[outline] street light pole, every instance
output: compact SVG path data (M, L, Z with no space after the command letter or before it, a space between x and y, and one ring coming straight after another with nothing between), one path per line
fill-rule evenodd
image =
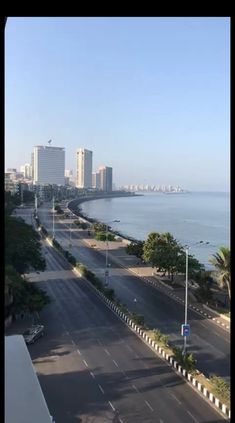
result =
M186 253L186 268L185 285L185 325L187 325L187 316L188 298L188 257L189 249L187 246L185 251ZM183 352L184 356L186 354L187 342L187 336L184 336L184 343Z
M55 238L55 234L54 223L54 215L55 211L54 206L54 194L53 197L53 210L52 208L53 216L53 232L52 230L53 234L53 240Z
M119 220L113 220L113 221L106 223L106 263L105 280L105 284L108 285L108 278L109 274L108 269L108 224L119 222L121 221Z

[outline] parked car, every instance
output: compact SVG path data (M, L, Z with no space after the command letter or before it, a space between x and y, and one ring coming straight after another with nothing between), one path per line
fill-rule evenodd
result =
M26 344L31 344L35 342L36 340L44 335L44 326L42 325L33 325L33 326L27 329L23 334L23 336L25 340Z

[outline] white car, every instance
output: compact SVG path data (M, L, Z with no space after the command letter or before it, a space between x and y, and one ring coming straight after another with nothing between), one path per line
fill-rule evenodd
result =
M23 334L23 336L25 340L26 344L31 344L35 342L36 340L44 335L44 326L42 325L33 325L32 327L26 330Z

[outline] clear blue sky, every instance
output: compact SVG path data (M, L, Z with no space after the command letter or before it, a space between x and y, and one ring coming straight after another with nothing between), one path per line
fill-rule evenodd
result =
M132 183L167 184L178 185L190 190L207 190L230 191L230 22L229 18L39 18L8 18L5 31L5 167L19 167L30 160L33 145L45 145L50 138L54 146L66 147L66 168L75 170L75 152L77 148L84 147L93 151L93 171L103 164L113 167L114 181L117 185Z

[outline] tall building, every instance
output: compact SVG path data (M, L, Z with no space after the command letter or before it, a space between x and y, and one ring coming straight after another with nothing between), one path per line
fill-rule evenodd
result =
M100 189L107 192L111 192L112 190L112 167L102 166L100 168L99 166L100 180Z
M77 159L77 170L76 187L79 188L92 188L92 151L80 148L79 150L78 148L76 153Z
M31 179L32 177L32 167L29 163L25 163L27 164L21 166L20 168L20 172L22 172L24 176L24 178Z
M93 173L92 174L92 188L99 189L100 189L100 174L99 172L95 172Z
M35 184L49 184L64 185L65 181L64 179L65 167L65 152L64 148L59 147L43 146L35 146L33 154L33 172L34 176L33 180Z

